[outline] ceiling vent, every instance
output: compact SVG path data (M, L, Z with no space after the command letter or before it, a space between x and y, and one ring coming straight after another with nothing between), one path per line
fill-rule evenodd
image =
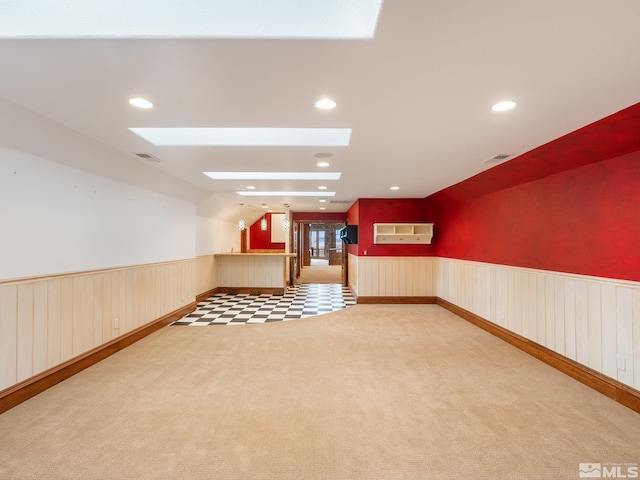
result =
M350 204L354 202L350 200L349 200L330 200L329 203L334 204Z
M163 161L157 158L150 154L146 153L134 153L137 157L150 163L157 163L155 164L163 163Z
M512 155L508 154L499 154L483 161L481 162L487 164L498 163L510 157Z

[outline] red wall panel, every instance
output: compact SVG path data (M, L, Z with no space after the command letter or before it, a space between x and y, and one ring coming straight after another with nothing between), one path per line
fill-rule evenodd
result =
M267 230L261 230L261 218L251 225L249 230L250 240L250 249L280 249L284 250L285 246L285 242L272 243L271 240L272 218L271 213L265 213L264 218L267 218ZM279 224L276 228L283 228Z
M428 197L438 213L437 224L440 234L436 246L438 256L621 279L640 281L640 103L632 106L524 154L511 161L493 168Z
M373 223L433 223L435 215L434 210L430 203L422 199L359 199L356 205L348 211L348 224L358 224L358 243L357 248L350 247L349 252L361 255L378 256L434 256L435 252L433 245L414 244L406 245L401 244L377 245L373 243Z
M293 221L322 222L343 222L347 219L347 214L343 212L293 212L292 217Z
M457 202L449 202L439 205L438 223L440 234L437 245L437 255L441 256L540 269L640 281L640 152L595 163L486 195Z
M359 224L359 245L349 246L349 252L358 255L423 255L433 255L547 270L640 281L640 102L623 110L423 199L359 199L347 212L348 224ZM435 223L435 235L431 246L373 245L373 223L388 223L414 222Z

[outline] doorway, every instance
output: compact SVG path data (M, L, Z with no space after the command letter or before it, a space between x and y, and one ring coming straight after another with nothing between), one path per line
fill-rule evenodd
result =
M338 231L344 226L344 222L297 222L294 226L294 235L297 257L297 283L328 283L341 284L343 279L343 243L340 239Z

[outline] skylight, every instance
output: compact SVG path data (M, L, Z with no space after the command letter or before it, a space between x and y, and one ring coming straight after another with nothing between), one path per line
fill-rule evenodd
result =
M169 0L111 0L107 2L32 0L10 2L11 8L5 9L0 17L0 38L288 38L311 39L373 39L383 0L270 0L266 1L244 0L182 0L178 2Z
M336 192L329 192L307 191L237 191L236 193L243 196L278 196L282 197L295 196L315 196L313 197L327 196L325 197L335 196Z
M206 175L215 180L340 180L341 172L202 172Z
M156 146L348 146L350 141L351 128L129 128L129 130Z

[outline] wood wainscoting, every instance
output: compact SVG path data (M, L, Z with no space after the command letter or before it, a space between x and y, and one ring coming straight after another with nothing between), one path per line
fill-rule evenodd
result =
M635 389L555 352L539 344L508 330L445 300L438 298L437 304L484 330L543 362L564 373L621 404L635 411L640 413L640 391Z
M195 258L176 261L4 282L0 283L0 405L9 405L22 396L15 391L25 388L34 391L51 381L40 378L52 375L56 378L78 370L73 364L81 360L84 369L93 360L98 361L106 351L110 354L167 323L195 309Z

